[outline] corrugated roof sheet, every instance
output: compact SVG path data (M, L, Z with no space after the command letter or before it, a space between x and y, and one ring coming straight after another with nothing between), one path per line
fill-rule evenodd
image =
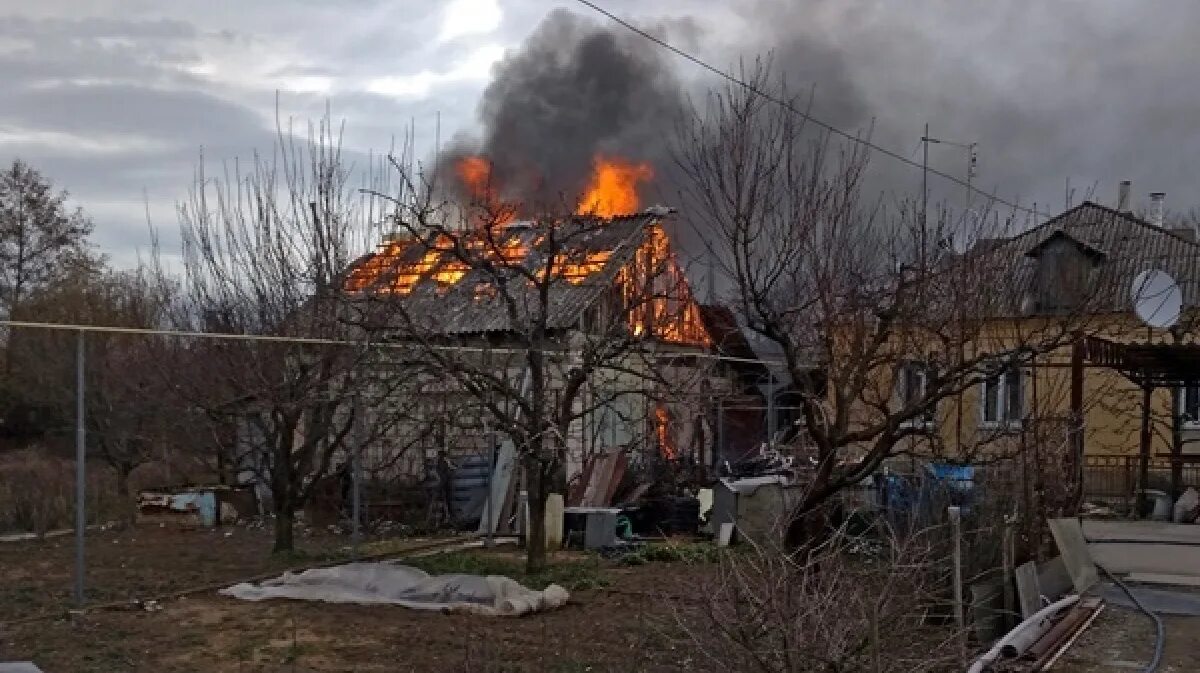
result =
M406 320L415 328L425 333L446 336L512 331L514 327L529 325L528 315L540 307L537 290L522 279L511 281L520 286L508 291L516 300L518 315L514 325L501 293L488 291L495 282L486 270L473 267L458 281L448 286L440 285L427 274L407 295L387 295L380 299L399 302ZM548 325L551 329L567 329L577 324L584 311L604 292L612 287L617 274L630 260L647 235L647 228L660 218L648 212L603 220L587 217L577 217L557 224L556 235L570 243L562 248L582 256L595 252L611 252L610 256L600 269L575 282L557 277L549 286ZM534 242L545 228L510 226L510 233L520 238L520 245L531 251L524 257L523 266L532 271L542 265ZM429 246L419 245L404 251L404 262L414 262L429 250ZM372 256L359 260L358 265L371 263Z
M1166 229L1155 226L1132 215L1090 202L1084 202L1037 227L998 244L994 242L981 254L992 260L994 255L1003 255L1011 266L1013 287L1023 291L1014 294L1025 295L1032 291L1035 281L1036 260L1027 255L1054 237L1065 235L1082 243L1100 256L1089 305L1095 312L1124 312L1133 310L1131 290L1135 278L1144 270L1155 269L1169 273L1181 288L1185 307L1194 307L1200 299L1200 245Z

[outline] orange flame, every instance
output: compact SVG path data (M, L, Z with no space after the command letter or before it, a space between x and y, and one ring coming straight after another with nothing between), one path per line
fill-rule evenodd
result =
M487 212L485 218L489 224L500 225L506 224L514 219L517 210L513 204L502 202L498 197L492 173L493 166L487 158L470 154L458 160L455 165L455 173L473 201L475 206L482 206Z
M628 162L622 159L597 155L593 161L593 174L577 209L577 214L610 217L636 212L639 202L637 190L638 183L652 179L655 175L649 164Z
M655 405L654 415L655 433L659 448L664 458L668 460L674 460L677 456L677 452L670 437L669 428L669 414L666 407L660 403Z
M491 187L491 163L486 159L479 156L466 156L459 160L455 166L456 173L465 188L473 198L486 201L490 195Z

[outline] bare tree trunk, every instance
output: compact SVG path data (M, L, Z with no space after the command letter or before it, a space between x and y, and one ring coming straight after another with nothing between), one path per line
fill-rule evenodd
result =
M534 574L546 569L545 515L547 496L545 469L536 455L529 455L526 460L525 472L528 491L529 527L526 538L527 546L527 555L526 574Z
M129 526L135 523L137 511L137 506L130 491L129 478L133 465L119 463L114 466L116 475L116 488L120 504L119 511L122 525Z
M275 464L272 471L272 495L275 517L275 539L273 552L278 553L290 552L294 550L293 524L295 513L295 505L293 499L293 480L290 442L280 438L280 445L276 447Z
M118 464L115 466L116 478L116 487L118 495L124 500L130 498L129 481L129 476L132 468L125 464Z
M286 553L294 550L294 510L289 498L283 498L287 502L282 502L277 498L275 506L275 541L273 549L273 553Z

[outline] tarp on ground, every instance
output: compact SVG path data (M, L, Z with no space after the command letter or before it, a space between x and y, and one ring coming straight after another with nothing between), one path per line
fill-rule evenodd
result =
M541 591L532 590L507 577L452 574L433 576L417 568L386 562L363 562L309 570L298 573L285 572L282 576L257 584L243 583L220 590L220 594L244 600L256 601L279 598L340 603L397 605L414 609L459 612L492 616L515 616L562 607L570 597L566 589L553 584Z

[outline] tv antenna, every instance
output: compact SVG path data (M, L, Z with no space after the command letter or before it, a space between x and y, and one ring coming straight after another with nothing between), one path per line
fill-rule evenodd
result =
M1173 327L1179 320L1182 309L1182 292L1173 278L1167 272L1156 270L1147 270L1140 273L1133 281L1131 289L1131 297L1136 314L1148 327L1162 329Z

